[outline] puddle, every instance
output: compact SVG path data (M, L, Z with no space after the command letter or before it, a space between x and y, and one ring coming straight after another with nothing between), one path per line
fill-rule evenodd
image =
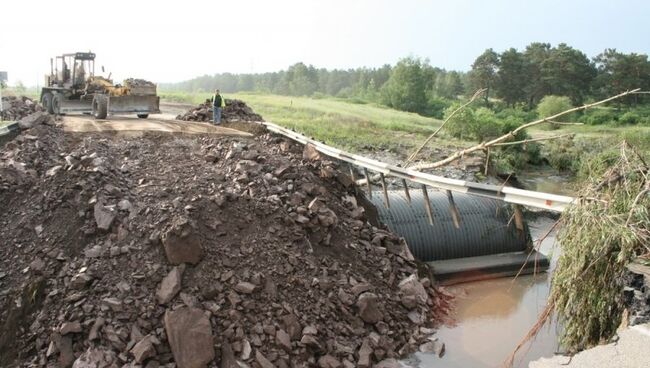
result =
M418 363L412 361L408 364L423 367L467 368L500 367L537 320L540 313L544 308L550 287L550 273L543 273L536 275L521 276L516 279L505 278L462 284L449 287L449 291L456 296L453 312L454 325L441 326L435 336L446 344L446 352L442 358L418 352L414 358ZM529 362L541 357L552 356L558 349L557 327L554 323L544 327L533 341L523 348L515 361L515 367L527 367ZM550 271L555 267L559 250L555 242L555 234L551 233L542 244L541 251L551 259ZM543 236L553 224L553 219L541 218L529 223L533 240Z

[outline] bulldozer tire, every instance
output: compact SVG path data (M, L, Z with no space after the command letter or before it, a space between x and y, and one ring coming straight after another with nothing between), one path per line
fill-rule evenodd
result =
M148 118L149 114L137 114L137 117L143 119L144 119Z
M41 102L43 106L48 113L53 114L52 99L52 94L48 92L44 94L43 94Z
M92 113L96 120L97 119L105 119L107 116L107 99L105 96L101 95L96 95L93 100L92 105Z
M51 109L53 114L57 115L61 115L61 102L62 96L58 94L53 94L51 98Z

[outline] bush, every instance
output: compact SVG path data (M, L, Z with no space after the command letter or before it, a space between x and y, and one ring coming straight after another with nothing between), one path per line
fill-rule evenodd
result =
M598 110L593 110L584 114L579 120L581 122L590 125L599 125L616 122L619 116L613 111L605 109L596 109Z
M507 108L500 111L496 113L497 118L505 120L511 118L515 119L521 123L531 122L537 119L537 112L534 110L526 111L520 107L514 108Z
M428 101L427 106L423 113L424 115L433 117L438 119L442 119L445 115L445 111L448 107L452 105L451 101L443 98L437 97L431 97Z
M572 138L564 138L549 141L546 145L547 153L546 151L546 156L550 165L557 170L565 173L566 171L574 173L578 171L581 161L581 156L585 153L576 146Z
M483 141L489 138L494 138L502 134L502 125L500 124L493 111L485 107L481 107L476 110L474 114L475 118L474 124L470 128L474 138L479 141Z
M470 108L465 108L454 115L448 122L446 127L447 131L451 136L462 139L473 139L470 127L475 124L475 120L474 111ZM455 110L461 106L459 102L455 102L445 109L444 119L448 119Z
M641 121L641 116L637 113L632 111L628 111L621 116L618 121L621 124L631 125L640 123Z
M544 118L549 117L561 112L571 109L574 106L572 106L570 98L565 96L558 96L548 95L543 98L540 102L537 107L537 112L540 118ZM568 114L557 118L556 121L563 122L569 122L575 118L575 114ZM555 129L559 128L559 126L552 124L547 124L548 129Z

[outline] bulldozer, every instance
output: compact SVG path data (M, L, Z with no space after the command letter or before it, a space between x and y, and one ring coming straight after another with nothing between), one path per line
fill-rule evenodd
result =
M160 113L159 104L160 99L157 95L155 84L139 79L126 79L122 85L113 83L110 73L106 78L95 74L95 54L91 52L77 52L60 55L50 59L50 74L45 76L45 84L41 91L40 101L48 113L60 115L70 113L92 114L96 119L106 119L108 115L125 114L136 114L140 118L147 118L149 114Z

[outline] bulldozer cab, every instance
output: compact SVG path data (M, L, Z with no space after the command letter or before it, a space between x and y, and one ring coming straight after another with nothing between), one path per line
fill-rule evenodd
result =
M95 54L90 52L78 52L76 53L64 54L51 60L51 71L48 85L52 87L57 87L75 89L83 88L87 78L94 76L94 64Z

